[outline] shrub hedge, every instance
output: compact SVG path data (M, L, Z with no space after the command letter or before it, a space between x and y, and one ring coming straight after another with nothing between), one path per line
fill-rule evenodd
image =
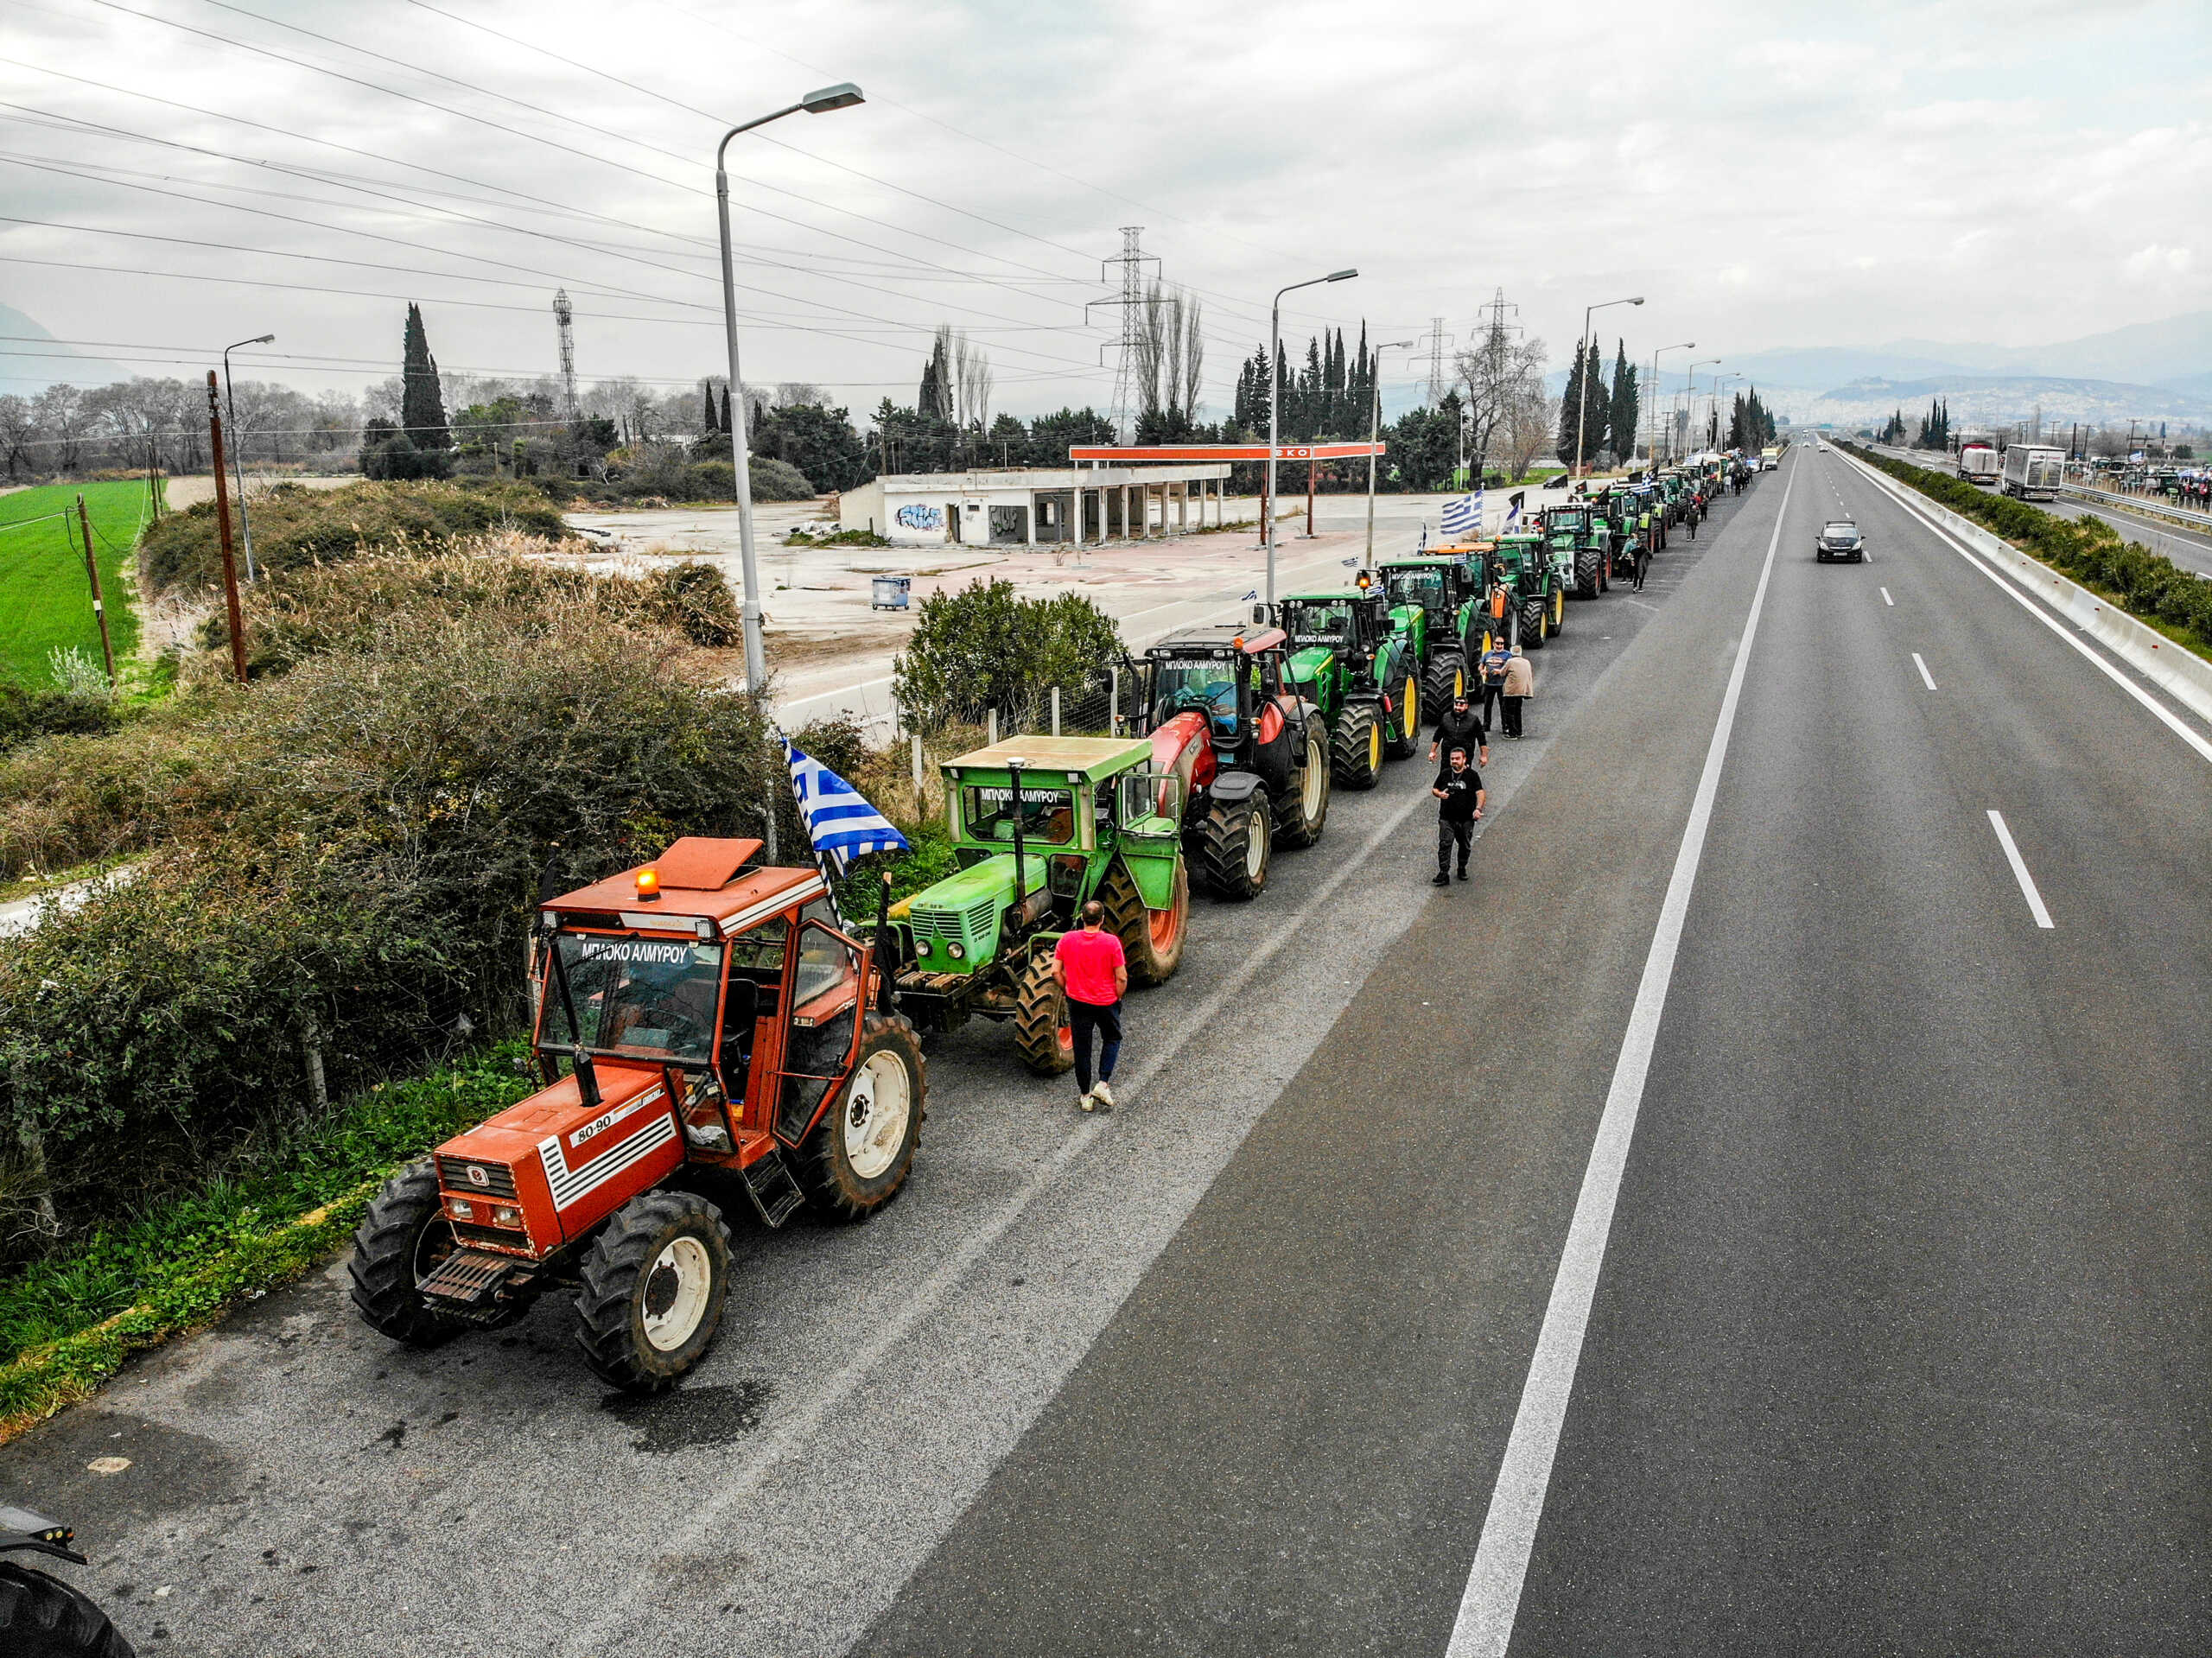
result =
M1062 594L1046 600L1023 600L1005 580L995 579L924 598L907 649L893 660L893 693L911 727L928 733L949 724L981 724L993 708L1031 721L1054 686L1070 696L1089 694L1124 653L1117 626L1092 600L1076 594Z
M2137 615L2194 636L2185 643L2212 657L2212 585L2096 518L2067 519L2001 494L1992 494L1965 480L1851 446L1850 452L1938 503L1980 524L2029 553Z
M252 498L251 510L255 556L258 568L274 574L350 559L368 549L433 549L502 528L557 540L569 535L557 507L540 490L503 480L369 482L323 492L283 483ZM139 546L143 589L151 597L172 589L200 590L219 583L221 575L219 530L213 500L163 518L148 529Z

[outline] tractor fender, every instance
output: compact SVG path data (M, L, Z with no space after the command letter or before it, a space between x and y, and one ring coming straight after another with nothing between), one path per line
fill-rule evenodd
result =
M1173 773L1180 779L1185 801L1194 800L1213 780L1217 765L1211 746L1209 722L1203 714L1185 712L1161 724L1151 735L1154 770Z
M1248 799L1262 787L1262 780L1257 772L1248 771L1221 772L1213 780L1209 790L1211 799L1217 804L1236 804Z

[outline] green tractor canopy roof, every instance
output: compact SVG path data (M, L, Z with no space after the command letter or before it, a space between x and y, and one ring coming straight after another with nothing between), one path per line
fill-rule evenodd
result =
M1145 740L1036 735L1007 738L944 763L948 772L1007 771L1017 765L1043 781L1043 773L1093 779L1113 775L1149 761L1152 746Z

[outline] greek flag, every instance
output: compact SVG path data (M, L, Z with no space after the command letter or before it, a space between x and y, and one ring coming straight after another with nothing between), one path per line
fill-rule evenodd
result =
M1443 503L1441 511L1441 532L1445 537L1456 541L1478 536L1483 524L1483 491L1478 489L1468 494Z
M785 740L784 746L794 794L817 854L829 862L841 877L852 860L873 852L908 849L908 841L844 779Z

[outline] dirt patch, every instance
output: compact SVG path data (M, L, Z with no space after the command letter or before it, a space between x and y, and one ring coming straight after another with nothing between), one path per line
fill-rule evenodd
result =
M768 664L772 670L786 670L880 651L889 643L903 644L910 629L900 626L896 641L888 640L883 631L854 632L822 635L769 634L763 639Z
M334 490L363 481L360 473L337 475L256 475L250 467L247 475L249 511L253 496L273 483L289 483L311 490ZM212 474L167 478L163 494L170 510L178 511L213 499L215 489Z

